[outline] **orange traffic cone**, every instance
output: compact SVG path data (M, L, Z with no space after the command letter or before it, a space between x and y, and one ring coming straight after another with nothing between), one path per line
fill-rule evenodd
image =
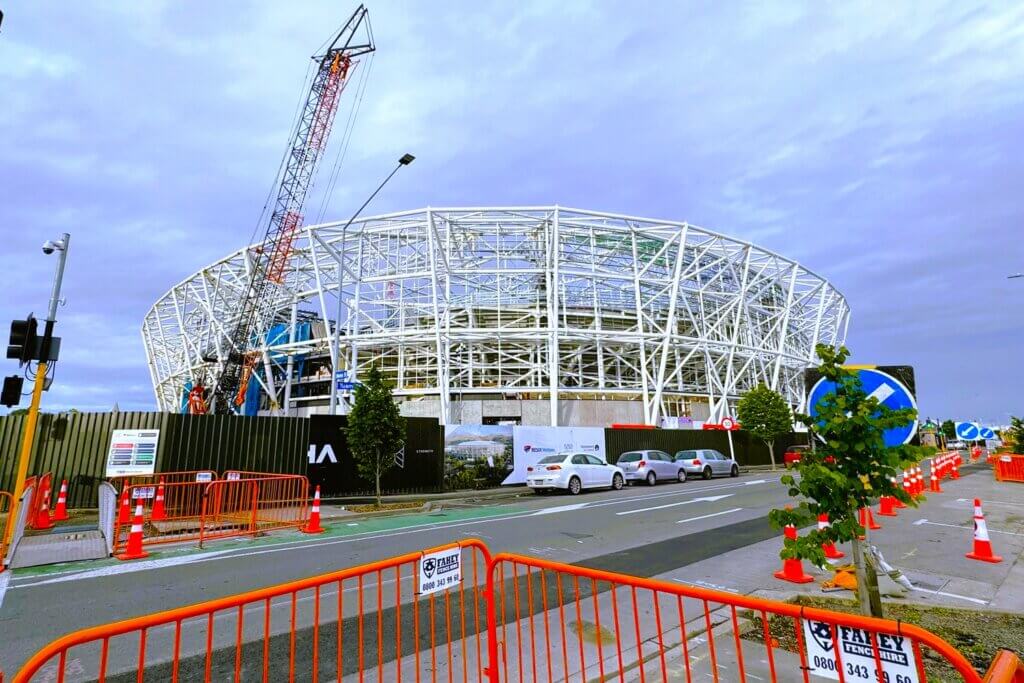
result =
M925 491L923 471L921 467L918 465L914 467L915 471L916 491L915 497L919 499L924 498L924 489Z
M801 559L784 559L782 570L775 572L774 576L779 579L801 584L806 583L813 582L814 578L804 572ZM795 540L797 539L797 531L794 525L787 525L784 530L785 538Z
M864 527L871 530L879 530L883 527L876 522L869 506L860 509L859 518L859 523Z
M48 529L54 526L49 514L49 502L51 495L51 491L47 482L41 492L41 502L32 528L39 530Z
M161 476L158 486L156 490L154 504L151 513L151 520L157 521L166 519L165 502L164 503L165 493L165 489L164 480Z
M129 507L130 503L128 486L126 485L122 492L121 500L118 517L118 524L124 525L129 523L130 519L130 509Z
M998 563L1002 561L1002 557L994 555L988 533L986 524L983 513L980 499L974 499L974 536L973 551L964 555L968 558L993 563Z
M844 553L838 550L833 542L827 542L822 544L822 549L827 559L840 559L846 556ZM818 528L823 529L830 526L828 515L823 513L818 515Z
M66 480L62 480L57 502L53 517L53 521L64 521L69 518L67 512L66 506L67 484Z
M908 507L897 497L893 496L893 503L894 509L901 509ZM894 476L892 479L893 486L898 489L901 485L900 481ZM905 478L902 485L905 491L906 493L906 482Z
M951 480L959 480L958 464L955 458L951 462Z
M938 493L942 493L940 482L935 462L933 460L930 466L930 492Z
M894 501L897 502L895 498L890 496L881 496L879 500L879 510L878 514L881 516L890 516L894 517L898 515L895 510Z
M320 486L316 485L309 522L302 530L304 533L315 534L324 532L326 530L320 524Z
M143 506L141 498L137 498L135 512L130 531L127 545L126 552L116 557L121 560L129 560L145 558L149 555L143 549Z

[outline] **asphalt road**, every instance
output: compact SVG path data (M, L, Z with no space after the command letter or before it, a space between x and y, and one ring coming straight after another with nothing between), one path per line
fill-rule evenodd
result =
M252 541L221 544L201 553L163 553L150 561L73 567L47 573L16 572L0 595L0 666L10 675L35 651L59 635L85 627L238 593L473 537L483 540L493 552L512 552L646 577L662 574L776 535L764 519L768 510L786 503L788 496L773 474L759 473L741 477L627 488L623 491L586 492L580 496L537 496L501 505L351 522L335 522L328 534L316 537L288 534ZM386 620L400 634L377 632L370 622L361 640L346 639L343 672L354 671L360 650L375 658L377 636L399 642L404 653L423 648L426 629L415 635L407 605L412 593L406 586L397 601L395 580L382 575L379 597L375 576L368 577L362 588L347 584L339 590L347 602L341 610L348 633L356 633L358 606L373 614L376 600L405 611ZM323 628L313 632L312 602L306 598L296 609L300 633L297 648L328 636ZM294 648L278 634L272 644L271 668L286 665ZM277 634L287 633L290 605L283 602L268 607ZM262 643L249 645L243 660L257 667L264 655ZM463 625L458 609L456 622L438 630L460 635L464 627L475 633L471 615ZM236 634L233 627L218 631L213 647L234 643ZM173 633L153 634L149 652L168 647ZM255 637L261 620L247 615L242 640ZM200 651L203 644L187 633L183 635L182 652ZM440 601L421 616L444 621L447 616ZM319 622L337 621L338 607L333 605L319 613ZM234 665L230 658L213 657L214 671ZM536 612L538 596L515 606ZM464 598L472 592L471 580L451 598ZM187 666L203 666L205 657L200 657Z

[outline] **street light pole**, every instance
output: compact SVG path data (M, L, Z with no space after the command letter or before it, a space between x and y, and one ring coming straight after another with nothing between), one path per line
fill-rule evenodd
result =
M59 252L58 261L52 287L44 334L41 344L30 406L28 411L20 453L13 496L8 516L9 521L4 532L3 547L7 547L17 523L18 507L22 496L33 445L42 393L44 389L49 359L57 307L60 302L60 293L70 238L69 233L63 233L58 241L47 241L43 246L44 254L51 254L55 251ZM0 558L0 566L4 559Z
M343 295L341 283L342 263L337 264L339 274L338 279L338 304L337 309L338 313L335 328L332 353L332 375L330 379L329 406L329 414L335 414L338 400L337 374L341 359L340 346L340 315L342 307L342 299ZM342 228L343 241L347 235L347 229L381 190L402 167L411 164L415 157L407 152L398 161L397 165L351 217ZM350 377L350 381L354 381L354 368L351 368L353 373Z

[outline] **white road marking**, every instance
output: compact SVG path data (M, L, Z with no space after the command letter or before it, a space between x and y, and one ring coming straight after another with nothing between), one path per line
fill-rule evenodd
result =
M948 597L952 597L976 603L976 604L985 605L989 604L989 602L984 600L962 595L917 587L915 586L913 590Z
M761 479L757 480L747 481L742 484L745 486L760 484L767 483L767 480Z
M1014 507L1024 507L1024 503L1016 503L999 501L981 500L983 506L994 505L1002 505ZM961 503L968 502L973 502L973 499L960 498L956 500Z
M18 584L17 588L50 584L89 578L93 578L138 572L161 568L191 564L211 556L219 556L227 554L231 550L225 549L201 555L189 555L108 565L96 569L83 571L78 573L50 578L44 578L29 584Z
M331 540L300 540L274 544L273 546L239 552L240 548L234 548L151 561L158 562L187 559L188 564L225 559L254 556L300 549L308 547L324 547L401 536L428 530L454 528L518 519L535 515L536 509L507 514L459 521L446 521L417 524L382 533L372 531L360 532L343 538ZM688 495L708 491L734 488L743 485L766 483L766 479L740 484L728 484L691 488L683 484L677 490L634 497L585 503L582 509L632 503L640 501L677 495ZM43 582L35 581L40 576L32 576L12 579L11 589L24 588L51 582L51 577L70 574L70 580L120 573L120 565L114 565L106 574L94 575L95 570L71 570L47 575ZM141 563L130 563L124 567L138 567Z
M699 498L656 506L624 511L615 513L619 516L667 508L701 502L714 502L729 497L735 494L723 494L723 495L703 497Z
M553 514L561 512L580 509L587 506L589 503L579 503L573 504L549 508L545 508L534 512L533 515L538 515Z
M922 525L924 524L954 528L965 530L973 530L972 527L968 527L960 525L949 524L932 522L926 519L922 519L914 522L913 525ZM991 533L997 533L1007 535L1020 536L1024 536L1024 534L997 530L990 527L987 529Z
M10 579L11 575L11 570L0 572L0 608L2 608L4 597L6 593Z
M741 511L745 508L739 507L741 508L735 508L728 510L686 519L680 520L676 523L678 524L686 523L704 519Z

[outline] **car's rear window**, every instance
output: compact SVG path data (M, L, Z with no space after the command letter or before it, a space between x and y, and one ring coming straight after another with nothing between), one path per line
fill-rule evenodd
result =
M546 456L538 461L538 464L551 464L560 463L567 457L563 454L559 455L552 455Z
M641 452L628 452L623 454L619 457L618 462L633 462L641 460L643 456Z
M698 452L695 450L689 450L685 451L681 451L677 453L676 458L684 458L689 459L698 457Z

